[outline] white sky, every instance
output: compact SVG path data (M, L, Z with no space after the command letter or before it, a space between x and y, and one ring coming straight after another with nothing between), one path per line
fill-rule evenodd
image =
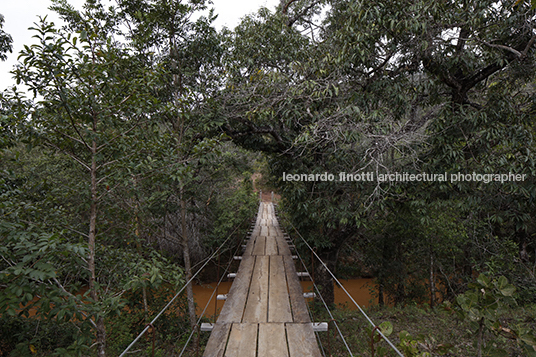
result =
M15 83L10 72L17 61L18 54L24 45L28 45L32 43L33 31L28 30L34 23L38 21L38 16L43 16L49 14L47 18L57 23L59 22L58 17L47 9L51 4L50 0L0 0L0 14L4 15L5 20L3 30L12 36L13 40L13 53L7 53L8 59L4 62L0 61L0 92ZM219 29L224 26L231 28L235 27L243 16L255 12L262 6L266 7L273 11L281 0L212 0L215 13L219 15L215 23L216 28ZM67 1L76 7L81 7L85 0L69 0ZM106 5L106 0L102 2Z

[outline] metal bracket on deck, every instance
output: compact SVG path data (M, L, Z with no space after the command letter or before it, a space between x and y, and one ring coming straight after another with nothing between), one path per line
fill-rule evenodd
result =
M228 276L226 277L231 278L235 278L237 274L235 273L230 273L226 275Z
M306 298L314 298L316 297L316 293L312 292L308 292L310 293L303 293L303 297Z
M326 322L315 322L317 323L312 323L313 331L316 332L327 332L328 330L328 323Z
M217 296L217 300L222 301L222 300L226 300L228 295L226 294L218 294Z
M292 259L298 259L298 256L296 255L292 255Z
M242 260L242 256L234 256L233 259L236 260Z
M200 331L207 332L209 332L213 330L214 324L210 323L201 323Z
M308 272L297 272L297 276L300 277L308 277L310 276Z

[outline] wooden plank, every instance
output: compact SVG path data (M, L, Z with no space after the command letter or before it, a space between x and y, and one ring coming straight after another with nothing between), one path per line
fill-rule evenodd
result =
M226 323L241 322L243 315L247 298L249 285L250 285L255 260L254 256L248 255L250 256L243 256L236 276L230 289L226 300L223 306L217 321L219 323Z
M259 323L258 342L258 353L257 357L288 357L288 350L286 338L285 327L283 323Z
M270 217L271 218L275 216L275 212L274 208L273 203L269 202L271 203L268 203L267 207L268 213Z
M239 357L256 357L257 341L258 324L245 324L241 323L237 324L235 322L232 326L225 354L226 357L230 357L234 356Z
M243 256L249 255L253 255L252 254L255 244L256 241L259 236L257 235L252 235L252 236L249 240L246 246L246 250L244 251Z
M275 232L274 236L275 235L283 235L283 233L281 229L278 225L276 227L274 224L273 228Z
M264 202L262 203L263 207L263 211L261 217L264 218L265 218L265 216L267 212L267 204Z
M303 323L311 322L306 303L305 299L303 297L303 290L298 279L295 267L295 263L290 255L284 255L283 258L285 268L286 276L288 287L289 298L290 300L293 318L293 321Z
M225 324L216 323L212 331L206 346L203 356L210 357L220 357L224 356L225 347L227 343L228 338L231 326L231 324L223 323Z
M321 355L311 324L309 323L287 323L286 326L287 335L290 357L301 357L305 356L316 357L320 357Z
M269 234L268 226L260 226L260 231L259 235L262 236L268 236Z
M290 249L287 243L284 239L282 235L279 235L275 236L277 243L280 256L281 255L291 255Z
M278 255L270 256L270 267L268 309L268 322L293 322L290 305L284 266L283 261L283 257Z
M267 322L267 317L268 300L269 256L255 256L255 263L244 314L242 322L248 323Z
M254 227L253 226L252 234L259 234L260 232L260 227L259 223L256 223Z
M275 237L270 237L270 236L266 238L265 255L278 255L278 248L277 243Z
M252 255L265 255L266 237L261 235L262 236L257 237L255 244L255 246L252 252Z
M262 218L264 208L263 203L260 203L259 208L257 213L256 224L256 225L260 225L260 222Z

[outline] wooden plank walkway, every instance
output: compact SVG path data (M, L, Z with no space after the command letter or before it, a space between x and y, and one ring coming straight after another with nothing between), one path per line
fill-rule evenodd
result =
M212 331L204 353L208 357L236 357L240 356L263 357L267 356L282 357L302 357L307 356L320 357L321 355L313 330L293 260L287 243L284 238L275 215L273 204L268 202L261 202L256 224L241 260L240 266L224 305Z

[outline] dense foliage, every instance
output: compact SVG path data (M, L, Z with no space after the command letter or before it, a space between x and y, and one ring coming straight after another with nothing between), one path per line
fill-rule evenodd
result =
M112 5L96 0L87 0L82 10L76 10L65 0L55 0L52 7L66 23L61 28L44 18L34 24L36 43L24 47L13 73L19 84L1 93L0 132L0 322L18 331L0 344L15 355L54 351L58 354L117 354L147 322L161 304L191 277L192 267L213 252L235 228L256 211L251 178L259 151L267 160L268 184L277 189L287 218L314 248L330 269L346 275L374 277L377 302L399 305L415 302L437 306L442 300L455 303L462 319L469 319L481 346L486 332L497 333L499 305L516 291L519 304L536 303L535 147L536 83L536 11L528 1L485 0L413 1L284 0L274 12L264 8L244 18L237 28L215 31L208 1L118 0ZM159 328L179 340L196 324L192 292L190 288ZM315 276L327 303L333 303L333 283L327 271L317 262ZM529 352L534 338L520 326L516 341ZM10 37L2 31L0 18L0 58L11 49ZM409 352L416 343L409 334L399 337ZM291 180L286 175L305 174L314 179ZM484 307L488 299L498 307L492 311ZM407 177L424 174L429 178L411 181Z
M122 1L110 9L95 1L88 1L82 10L76 10L64 1L55 1L53 8L67 24L59 27L43 18L34 25L36 43L25 47L13 72L16 78L34 96L29 99L17 87L6 91L2 98L2 151L0 185L0 236L2 240L0 315L5 326L18 326L20 316L43 323L40 333L34 335L23 327L1 343L18 355L49 351L67 355L85 355L95 348L98 355L118 354L192 275L192 266L212 253L224 239L253 214L256 202L249 175L252 158L213 131L218 124L207 120L195 110L217 83L211 83L211 73L218 60L218 36L210 26L212 15L191 22L191 14L206 8L202 2L194 1L190 5L133 1ZM190 283L187 288L189 305L179 301L168 316L155 327L178 338L189 330L183 320L196 320ZM41 338L66 324L70 326L60 340L45 342ZM128 310L127 319L120 314Z
M219 97L227 122L227 133L247 147L256 147L270 154L273 184L278 186L288 213L297 228L313 242L322 258L334 269L342 251L358 251L362 273L377 277L382 302L386 291L393 302L401 302L428 295L433 304L438 292L443 299L463 292L474 271L486 270L505 274L520 287L520 292L528 301L533 300L535 284L534 197L534 72L535 13L528 3L519 2L514 8L510 1L391 1L387 2L319 1L291 2L274 14L265 9L243 21L232 38L229 84ZM419 182L398 181L380 182L379 175L394 174L443 174L446 179L426 179ZM501 182L473 178L473 174L517 174L525 180ZM323 179L292 181L284 180L283 174L333 174L333 180ZM355 181L340 181L340 173L359 175ZM451 180L459 174L469 174L470 180ZM330 278L326 274L325 288L330 289ZM429 279L428 288L421 283Z

